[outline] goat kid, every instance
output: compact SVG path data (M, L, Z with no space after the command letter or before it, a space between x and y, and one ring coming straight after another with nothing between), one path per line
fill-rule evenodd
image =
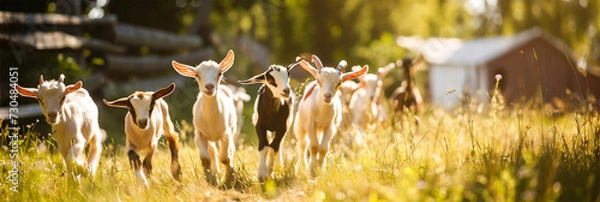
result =
M127 97L120 98L114 101L102 100L107 106L114 107L127 108L128 112L125 117L126 150L131 165L138 179L148 188L148 182L145 175L151 175L152 169L152 158L157 148L158 142L162 133L166 135L167 142L171 153L171 171L174 178L178 181L181 171L178 156L179 145L178 144L178 136L174 129L168 110L168 105L162 98L171 94L175 88L175 84L171 83L168 87L160 89L154 92L145 92L137 91ZM140 154L146 154L142 162L140 159Z
M254 111L252 119L258 137L259 143L258 149L260 154L260 158L258 172L258 178L260 182L264 182L271 175L273 168L275 159L279 151L282 140L292 122L292 118L294 94L291 89L289 83L289 72L299 63L295 63L286 67L275 65L271 65L268 70L247 80L238 82L242 84L262 83L263 85L259 88L257 97L254 106ZM275 134L274 138L272 133Z
M65 161L68 174L77 176L87 169L91 175L95 175L102 150L102 143L106 137L99 127L98 120L98 108L87 91L82 87L83 83L79 80L76 84L66 85L64 83L65 76L61 74L58 80L44 81L43 75L40 75L38 88L26 88L16 85L16 89L21 96L33 98L37 99L47 122L52 126L53 136L57 142L59 150ZM89 144L89 154L86 162L85 158L84 151L86 144Z
M233 137L237 126L237 117L234 105L233 94L230 89L224 86L220 87L220 83L223 73L233 66L234 60L234 52L230 49L227 55L219 64L211 60L203 62L195 67L172 61L173 68L182 76L195 78L199 86L199 93L193 107L193 119L195 131L195 141L198 146L206 180L213 185L217 184L216 172L218 171L218 165L216 161L216 156L218 153L220 162L226 166L226 180L228 184L233 181L234 167L232 161L235 148ZM215 143L218 142L220 151L221 152L217 153Z
M237 123L236 130L234 134L234 136L239 136L241 133L241 128L243 124L243 116L244 102L246 102L250 101L251 97L247 94L245 89L243 87L239 87L231 84L224 85L231 90L233 94L233 99L235 107L236 114L238 119L237 118ZM235 138L236 143L234 144L239 145L243 142L241 142L241 138Z
M340 143L345 147L341 147L348 156L354 155L352 151L351 152L351 147L354 142L353 134L356 130L352 123L352 111L349 105L351 100L352 96L356 90L360 88L359 84L363 83L358 83L352 80L348 80L341 83L339 90L342 107L342 119L340 124L338 128L340 133L331 141L334 143ZM360 66L355 66L352 68L360 68Z
M388 72L392 70L395 66L392 62L386 66L379 68L377 74L370 73L361 78L359 86L352 95L349 107L351 109L352 123L359 129L359 134L356 138L356 142L360 145L364 145L364 135L370 123L376 123L384 121L386 119L385 110L380 101L381 94L383 83L383 79Z
M395 110L396 114L402 114L406 111L414 110L415 115L419 115L421 110L423 101L418 87L414 84L415 72L415 67L423 61L422 55L418 59L405 58L402 60L397 61L397 66L403 67L403 74L405 79L402 83L400 87L395 90L390 98L392 107ZM418 124L418 118L417 121Z
M312 59L316 66L314 67L304 60L300 60L300 65L313 76L317 80L308 84L304 92L303 98L300 99L294 125L294 131L298 139L300 153L304 160L311 177L316 177L316 168L325 165L325 157L329 149L331 139L336 132L342 117L342 108L340 98L336 94L342 82L363 76L368 70L368 66L365 66L359 70L346 73L340 73L347 62L341 61L339 65L335 68L329 67L324 67L321 61L316 55L312 55ZM306 156L306 152L310 147L310 163ZM306 141L310 144L308 148Z

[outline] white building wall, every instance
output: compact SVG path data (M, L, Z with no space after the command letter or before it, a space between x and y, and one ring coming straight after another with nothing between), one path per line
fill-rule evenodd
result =
M487 85L488 81L486 69L482 66L478 67L474 66L445 66L432 64L430 67L430 82L432 101L434 104L448 108L453 108L460 104L461 100L464 95L466 86L469 85L469 95L473 101L476 101L480 103L487 103L489 99L488 92L488 87ZM453 90L453 93L449 94L447 93Z
M475 71L472 72L476 72L477 84L477 89L474 89L479 91L478 95L483 106L487 107L487 105L489 102L492 93L489 88L488 83L489 79L495 79L493 78L488 78L488 68L484 66L479 66L481 67L476 67Z
M429 72L430 76L431 98L433 103L437 105L443 106L447 108L451 108L457 105L460 101L460 95L462 94L465 84L469 78L465 67L455 66L442 66L431 64ZM450 94L447 93L451 91L455 91Z

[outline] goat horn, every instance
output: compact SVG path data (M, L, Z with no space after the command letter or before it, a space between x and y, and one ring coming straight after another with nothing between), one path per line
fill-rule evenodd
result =
M341 60L336 68L337 70L341 72L342 71L347 67L347 62L345 60Z
M65 76L66 75L62 74L59 76L59 80L57 80L61 83L64 83Z
M317 68L317 70L321 70L324 67L322 62L321 61L318 57L319 56L317 56L313 54L312 57L312 62L315 63L315 64Z

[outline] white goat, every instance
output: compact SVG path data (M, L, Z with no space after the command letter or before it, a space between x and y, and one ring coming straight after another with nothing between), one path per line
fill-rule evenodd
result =
M258 170L258 178L260 182L264 182L271 174L273 169L274 161L280 148L281 143L292 121L294 93L291 90L289 83L289 72L299 63L295 63L285 67L277 65L271 65L267 71L244 81L238 81L242 84L262 83L263 85L259 88L258 95L255 102L252 120L258 137L259 143L258 149L260 153L260 160Z
M145 175L151 175L152 169L152 158L157 148L158 141L163 133L166 135L167 142L171 153L171 171L175 179L179 180L180 170L180 165L178 159L178 152L179 148L178 141L178 136L174 129L168 110L168 105L162 98L171 94L175 88L175 84L171 83L168 87L160 89L154 92L145 92L137 91L127 97L120 98L114 101L102 100L107 106L116 107L127 108L128 112L125 117L126 150L132 167L138 179L148 188L148 182ZM139 154L145 154L143 164L140 158ZM144 172L142 172L142 165Z
M217 181L215 176L218 169L218 165L216 159L217 152L214 142L218 142L220 151L218 160L226 166L226 180L228 184L233 181L234 167L232 161L235 148L233 137L237 126L237 117L234 105L232 92L226 87L220 88L220 83L223 73L227 71L234 63L234 53L231 49L225 57L219 64L211 60L203 62L195 67L178 63L172 60L172 65L177 72L183 76L195 78L199 86L200 92L193 107L193 119L195 130L195 141L200 151L200 157L203 165L205 177L209 183L216 185Z
M340 95L343 107L343 108L348 109L352 96L356 90L360 87L359 84L351 80L347 80L340 85L340 90L341 95Z
M349 106L351 110L352 122L358 129L360 133L356 138L356 142L361 146L364 142L364 137L362 137L367 128L370 123L376 123L384 121L386 117L386 113L385 108L381 105L380 100L383 82L381 81L387 73L395 67L395 66L392 62L386 66L379 68L377 74L369 73L362 77L358 88L353 94Z
M300 61L300 65L313 76L317 80L307 84L304 94L299 103L294 125L294 130L299 142L300 155L304 158L311 177L316 177L316 167L325 165L325 157L329 149L331 138L336 132L341 120L342 108L340 98L336 93L341 83L351 79L363 76L368 70L368 65L359 70L347 73L341 73L341 65L336 68L329 67L325 67L317 56L313 54L312 59L316 66L316 68L312 66L304 60ZM307 146L306 141L308 141L310 148L310 163L306 157ZM341 61L340 65L347 62ZM318 133L322 133L320 139Z
M101 131L98 122L98 108L86 90L82 87L83 83L80 81L75 84L65 86L64 81L65 76L61 74L58 81L54 80L44 81L42 75L40 75L38 88L26 88L16 85L17 92L23 96L37 99L40 105L48 123L52 126L53 136L57 143L61 154L66 162L67 172L71 175L79 175L86 168L93 176L96 172L102 150L102 143L106 137ZM84 153L85 145L89 143L89 154L86 162Z
M248 102L251 98L246 92L245 88L236 86L231 84L224 85L227 87L232 91L233 95L233 99L235 107L236 114L238 119L237 121L237 125L235 133L235 137L241 133L241 129L243 124L243 116L244 102ZM237 146L240 142L238 141L242 138L235 138Z
M352 80L348 80L341 83L339 90L342 106L342 119L340 124L338 128L340 133L334 137L337 137L332 140L334 144L336 143L341 143L346 147L341 147L347 155L352 155L353 152L350 151L351 147L349 147L353 144L354 140L353 136L354 128L352 124L352 111L349 106L353 93L360 87L358 83ZM361 66L354 66L359 68Z

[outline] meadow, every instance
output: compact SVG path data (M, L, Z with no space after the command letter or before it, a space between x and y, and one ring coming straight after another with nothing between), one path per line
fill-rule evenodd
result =
M396 116L369 131L365 147L348 147L341 143L343 138L351 137L352 131L345 131L334 139L331 152L327 157L328 163L315 179L310 179L295 147L294 135L289 133L284 140L284 165L277 164L272 179L260 185L257 179L258 153L255 142L242 142L237 145L234 162L237 168L237 180L233 188L211 186L204 180L198 150L192 140L193 128L187 120L175 120L181 139L180 161L182 165L182 178L180 182L174 180L169 171L169 153L163 137L159 153L154 156L154 171L150 178L150 188L146 189L139 183L131 169L122 145L113 139L106 140L99 168L95 177L82 177L79 183L66 176L64 163L51 140L36 143L36 124L31 124L25 129L19 143L19 153L18 193L11 191L9 182L11 163L9 147L4 146L0 151L0 200L7 201L262 201L266 200L287 201L600 201L600 117L597 111L583 108L560 113L536 103L526 103L504 107L489 102L487 110L482 110L479 103L473 101L452 111L429 106L419 118L420 124L415 124L415 115L408 113ZM0 130L2 145L7 145L8 127ZM255 136L253 128L246 128L240 136Z

